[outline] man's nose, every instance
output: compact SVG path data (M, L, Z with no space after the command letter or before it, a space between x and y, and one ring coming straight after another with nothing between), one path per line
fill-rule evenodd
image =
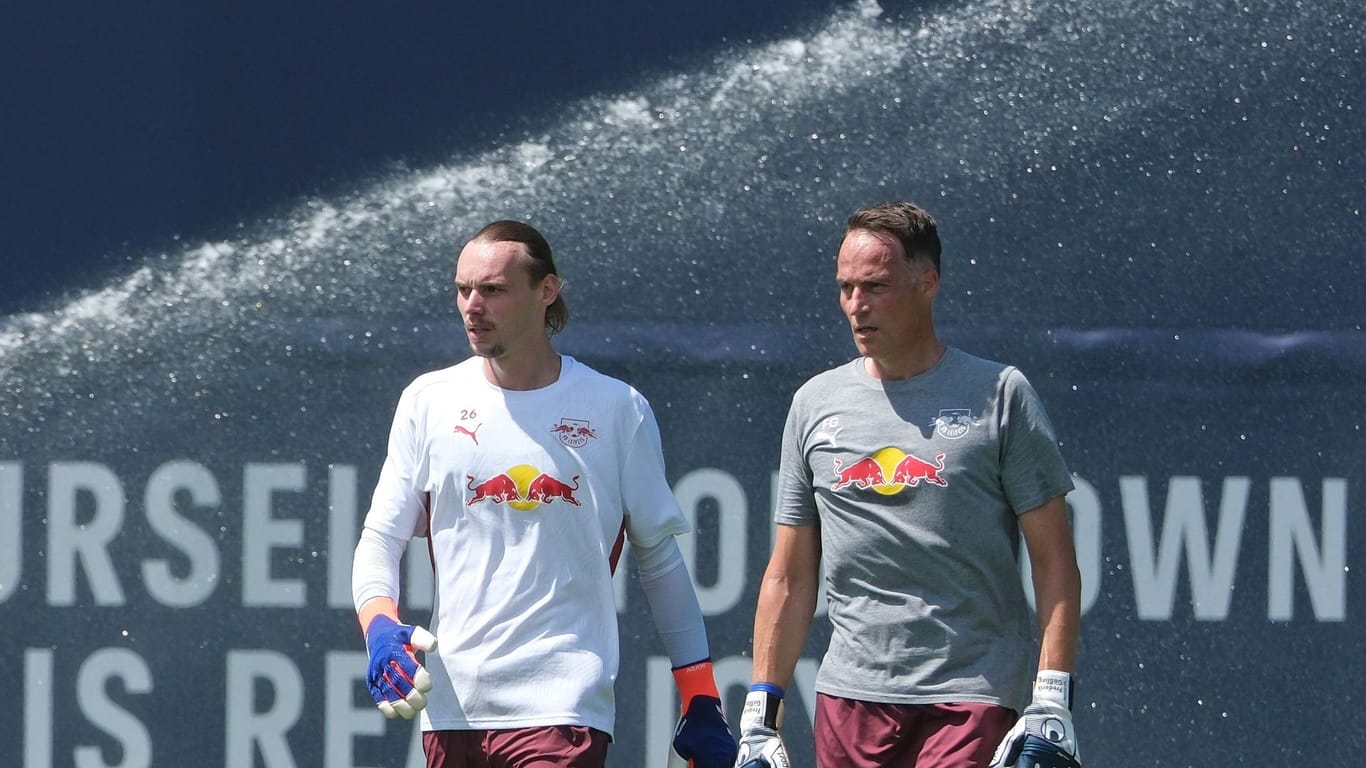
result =
M860 288L855 288L850 291L847 301L847 309L850 313L863 312L867 310L866 291Z

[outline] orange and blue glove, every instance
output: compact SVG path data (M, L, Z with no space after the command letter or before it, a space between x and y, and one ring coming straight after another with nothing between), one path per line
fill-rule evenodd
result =
M670 751L669 765L692 768L731 768L735 760L738 746L723 713L710 659L673 669L673 673L682 701L682 713L675 729Z
M412 719L427 705L426 694L432 687L430 676L414 654L414 649L430 652L436 649L436 638L424 628L403 624L397 621L392 601L384 600L388 604L366 612L361 618L369 621L365 626L365 637L369 660L367 672L367 686L380 711L388 718Z

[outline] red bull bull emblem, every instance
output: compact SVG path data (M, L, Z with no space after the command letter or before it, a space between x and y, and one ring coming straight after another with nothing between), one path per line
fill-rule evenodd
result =
M566 483L529 465L518 465L477 483L474 476L467 475L467 487L472 493L466 501L468 507L485 501L495 504L506 504L519 511L531 511L543 504L560 502L581 506L576 494L580 487L578 475L573 476L570 482Z
M871 489L883 495L892 495L908 487L915 487L924 482L946 488L949 484L942 476L945 454L938 454L931 463L894 447L889 447L880 450L871 456L861 458L846 466L841 459L835 459L834 466L836 481L830 488L837 491L849 486L862 490Z
M567 446L575 448L582 447L591 439L597 436L595 431L591 426L590 422L580 419L562 418L559 423L551 427L551 432L556 434L560 441Z

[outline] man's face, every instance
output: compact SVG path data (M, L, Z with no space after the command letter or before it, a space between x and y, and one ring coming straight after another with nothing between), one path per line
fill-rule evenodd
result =
M530 277L532 260L524 244L507 241L491 242L477 241L466 244L457 261L455 283L458 295L457 303L472 351L477 355L488 358L498 358L546 338L545 313L558 292L558 279L551 274L533 285Z
M936 272L906 260L901 242L892 237L863 230L854 230L845 237L837 257L837 281L839 285L841 306L850 324L856 346L860 353L875 360L889 360L904 354L933 331L931 305L937 282Z

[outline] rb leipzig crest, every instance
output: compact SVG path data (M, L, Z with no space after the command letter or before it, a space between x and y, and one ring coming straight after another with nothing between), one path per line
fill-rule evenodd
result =
M560 422L551 428L551 432L556 434L562 443L571 448L583 447L591 439L596 437L596 433L587 420L567 418L561 418Z

